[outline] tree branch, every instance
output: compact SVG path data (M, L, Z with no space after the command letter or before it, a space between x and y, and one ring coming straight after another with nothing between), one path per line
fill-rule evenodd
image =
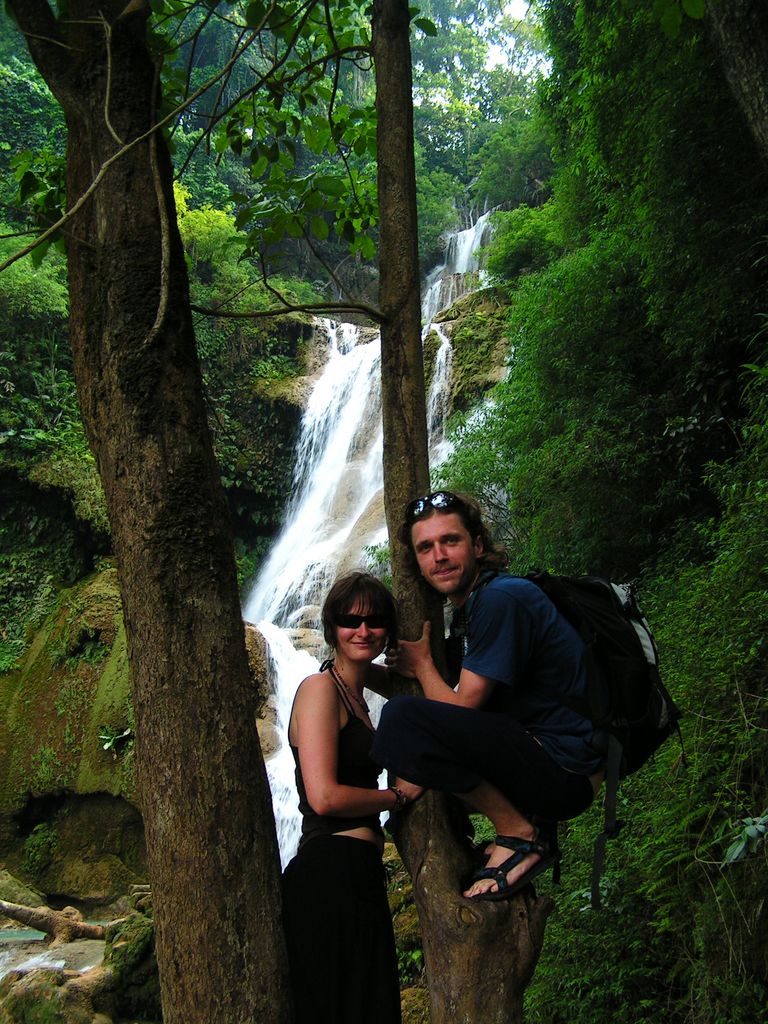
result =
M31 243L0 264L0 273L42 244L69 222L91 196L113 164L131 150L145 141L156 132L172 121L215 83L224 76L256 38L256 34L252 33L250 37L219 72L213 76L189 97L162 119L153 125L145 132L123 146L104 162L95 175L90 185L74 204L66 211L64 215ZM45 0L35 0L36 3L46 6Z
M352 312L361 313L377 324L385 323L387 318L380 310L365 303L346 302L325 302L296 304L288 302L272 287L268 286L270 290L284 303L281 307L264 310L244 312L232 311L225 311L220 308L209 308L192 304L190 309L194 312L205 316L230 319L251 320L279 316L294 312L319 313L333 313Z

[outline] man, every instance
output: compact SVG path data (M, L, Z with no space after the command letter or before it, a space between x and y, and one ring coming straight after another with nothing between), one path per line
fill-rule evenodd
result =
M371 757L398 776L398 785L408 797L417 795L421 786L455 793L471 808L489 817L496 830L496 839L487 851L487 862L474 873L464 895L472 899L495 900L509 898L554 862L557 856L540 834L538 822L563 820L577 816L589 806L602 779L603 756L592 745L592 724L566 704L585 695L584 642L535 583L497 572L506 562L504 554L493 542L474 500L443 490L410 502L400 536L410 551L414 573L454 605L452 633L465 647L455 690L439 674L431 657L429 622L417 642L400 641L387 660L399 673L416 677L427 699L396 696L384 707Z

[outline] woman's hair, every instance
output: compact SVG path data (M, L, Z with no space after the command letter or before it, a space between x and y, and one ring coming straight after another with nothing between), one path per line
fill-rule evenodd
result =
M397 608L392 594L380 580L370 574L355 570L339 578L333 585L327 595L322 609L321 618L325 641L330 647L335 648L337 635L337 616L347 614L356 606L360 614L375 614L385 617L388 643L396 642L398 634Z
M487 526L483 521L481 509L475 499L466 494L448 491L439 491L410 503L406 511L405 520L400 530L400 539L406 550L408 570L419 580L423 581L412 543L411 530L414 523L434 515L457 514L473 540L479 538L482 545L482 553L477 556L481 569L500 571L506 568L508 561L506 550L494 541Z

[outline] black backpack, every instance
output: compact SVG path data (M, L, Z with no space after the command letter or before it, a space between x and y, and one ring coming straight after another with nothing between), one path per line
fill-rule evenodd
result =
M607 839L617 837L622 825L616 815L618 781L641 768L673 731L679 731L680 712L664 686L659 673L657 651L652 632L637 602L633 587L597 575L559 576L536 570L523 577L538 585L582 637L586 646L587 690L584 700L565 701L559 694L556 698L591 721L607 752L605 784L605 821L603 830L596 840L592 882L592 907L600 907L599 883ZM468 621L471 610L471 600L483 586L498 574L488 572L483 574L465 609Z

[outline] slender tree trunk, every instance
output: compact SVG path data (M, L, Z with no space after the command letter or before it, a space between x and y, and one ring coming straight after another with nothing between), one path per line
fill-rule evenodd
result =
M380 307L387 320L382 327L382 393L384 425L384 492L396 594L402 607L404 633L417 636L427 615L433 620L433 635L442 636L442 615L436 594L430 603L406 576L403 545L397 535L406 501L428 490L429 481L418 258L408 0L374 0L373 40L377 94L380 231ZM395 840L413 880L430 991L432 1024L511 1024L522 1019L522 998L540 952L551 901L521 896L509 902L472 904L460 895L460 880L469 867L466 840L462 845L455 806L450 800L430 793L405 814Z
M279 912L279 860L268 786L255 727L231 537L207 424L189 304L187 276L173 201L171 164L162 135L156 132L118 159L67 227L71 342L81 410L105 490L120 574L137 728L137 773L147 840L165 1024L245 1024L288 1021L289 1013ZM67 194L70 208L82 196L107 159L152 128L159 99L158 77L146 44L147 3L118 0L70 0L57 18L45 0L8 0L37 65L64 110L68 129Z
M378 195L380 218L379 269L379 306L386 319L381 327L384 452L383 459L385 510L394 566L398 569L405 563L398 530L406 502L429 489L425 383L421 337L421 316L415 174L413 161L412 81L408 30L409 18L406 0L377 0L374 5L373 42L376 73L378 141ZM402 571L395 571L395 589L407 627L419 631L425 612L424 599L404 583ZM431 610L434 616L439 602L433 601Z
M768 166L768 4L763 0L709 0L706 9L706 17L719 49L726 77L743 112L765 162Z

